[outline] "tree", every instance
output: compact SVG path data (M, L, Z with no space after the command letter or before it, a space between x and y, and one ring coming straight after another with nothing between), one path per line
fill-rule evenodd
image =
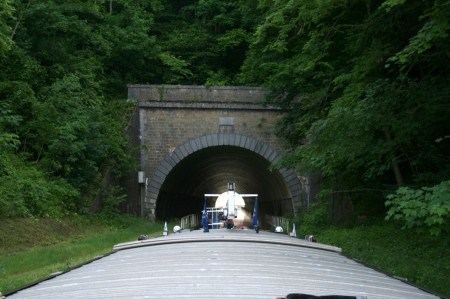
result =
M7 19L13 18L12 17L12 10L13 10L8 0L1 0L0 3L0 55L10 49L12 42L11 36L12 34L12 30L8 23Z
M11 2L11 16L5 19L7 27L15 29L11 35L13 42L7 51L0 55L0 88L1 106L0 123L1 175L0 184L2 209L0 214L7 216L58 216L66 213L85 211L101 184L104 173L119 173L134 166L127 144L124 128L126 124L130 104L124 101L125 95L117 92L123 90L127 80L135 77L137 73L125 72L121 82L112 80L112 58L128 59L120 47L117 38L105 32L117 30L123 25L115 20L116 14L124 13L133 18L132 26L125 29L130 31L120 33L135 43L141 36L151 40L146 34L148 21L152 16L145 13L137 1L132 4L117 2L111 17L99 1L18 1ZM113 83L120 84L120 88L105 90ZM148 49L136 49L132 46L130 51L143 52ZM151 2L145 1L146 8ZM104 94L111 95L107 99Z
M290 110L278 124L278 132L292 148L292 153L284 159L283 165L323 173L328 184L334 191L375 189L380 190L393 190L395 186L433 184L449 178L449 141L435 142L441 137L448 136L450 66L448 57L450 6L448 1L336 1L287 1L261 2L261 7L265 12L265 21L257 29L240 77L245 84L263 84L272 90L271 103Z
M221 85L236 83L236 75L238 74L246 53L253 28L260 19L256 9L257 1L251 0L229 1L203 0L201 1L167 1L163 3L164 8L156 16L155 25L152 31L158 39L158 43L165 54L176 67L183 67L184 72L178 77L167 78L165 73L160 74L165 82L183 84L217 84Z

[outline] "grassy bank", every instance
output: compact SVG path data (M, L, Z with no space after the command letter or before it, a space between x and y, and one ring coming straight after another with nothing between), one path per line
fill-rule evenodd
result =
M4 294L28 284L44 278L57 271L63 271L92 259L97 256L106 254L112 251L112 246L118 243L135 240L142 234L153 236L160 235L164 227L159 223L152 224L144 220L127 217L123 217L107 222L85 217L76 217L68 219L59 220L45 219L4 219L0 221L0 291Z
M321 228L303 227L299 224L299 234L315 234L320 242L334 245L342 248L344 255L355 259L371 267L393 276L404 278L410 283L450 299L450 286L449 282L450 272L450 236L444 235L433 237L427 234L422 234L412 230L403 230L397 225L380 220L379 222L368 225L361 225L345 228L341 227L325 226Z

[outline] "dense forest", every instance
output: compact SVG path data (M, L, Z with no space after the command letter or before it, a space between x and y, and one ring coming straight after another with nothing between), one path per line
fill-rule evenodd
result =
M320 196L350 202L356 215L388 211L386 217L402 221L409 227L424 227L433 235L449 228L450 201L450 1L440 0L417 1L409 0L182 0L178 1L148 0L0 0L0 216L53 217L90 211L106 173L112 173L117 176L135 167L125 133L128 117L134 106L126 98L127 83L265 86L270 92L267 102L289 110L276 126L290 151L279 166L297 167L302 172L321 173L324 188ZM104 207L117 201L120 191L113 187L102 199Z

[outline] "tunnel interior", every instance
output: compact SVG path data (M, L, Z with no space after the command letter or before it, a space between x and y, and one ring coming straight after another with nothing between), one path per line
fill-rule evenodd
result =
M227 191L227 185L230 181L235 183L235 191L240 194L258 194L260 224L266 215L282 216L293 211L291 196L282 176L277 169L269 170L270 162L259 155L249 150L234 146L221 145L209 147L195 152L182 160L170 171L161 187L157 201L155 214L157 219L162 221L180 218L193 213L200 213L203 208L205 198L204 194L213 193L219 194ZM254 198L247 198L245 208L246 212L251 214L253 210ZM216 198L207 198L207 207L214 207Z

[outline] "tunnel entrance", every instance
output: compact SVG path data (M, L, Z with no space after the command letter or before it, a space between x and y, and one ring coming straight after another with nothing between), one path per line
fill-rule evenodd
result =
M248 193L258 193L260 208L260 217L267 215L281 216L293 213L293 204L291 195L284 179L278 170L269 170L270 162L260 155L248 149L229 145L219 145L201 149L190 154L174 166L168 174L162 184L157 198L155 214L157 220L168 220L185 216L194 213L200 213L204 204L204 194L211 193L222 193L227 191L227 183L233 181L236 185L236 192L243 194ZM252 213L253 203L253 198L243 208L246 213ZM214 207L216 198L209 198L206 205Z

